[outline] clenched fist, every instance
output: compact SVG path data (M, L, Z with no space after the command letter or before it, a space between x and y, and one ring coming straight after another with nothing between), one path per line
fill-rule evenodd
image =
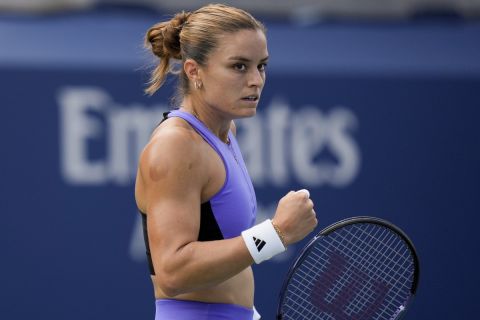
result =
M274 216L272 219L272 223L278 227L284 236L285 245L289 245L298 242L307 236L310 232L314 230L318 223L314 209L313 201L309 197L309 192L305 189L297 191L291 191L281 198Z

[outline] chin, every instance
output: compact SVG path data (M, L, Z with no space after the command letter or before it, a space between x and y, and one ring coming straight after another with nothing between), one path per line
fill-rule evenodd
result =
M245 109L244 110L240 116L239 114L239 118L245 118L252 117L256 115L256 110L257 112L256 106L255 108L251 108Z

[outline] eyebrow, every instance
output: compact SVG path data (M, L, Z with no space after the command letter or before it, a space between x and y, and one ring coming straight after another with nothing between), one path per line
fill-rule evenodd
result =
M234 57L230 57L229 60L232 60L246 62L250 62L251 60L247 58L240 56L232 56ZM264 62L268 60L269 58L269 56L266 57L260 60L262 62Z

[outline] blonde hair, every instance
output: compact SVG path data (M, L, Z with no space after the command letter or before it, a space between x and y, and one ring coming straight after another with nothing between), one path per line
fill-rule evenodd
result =
M201 67L205 65L209 54L218 44L218 39L222 34L235 32L246 29L266 31L264 25L244 10L220 4L210 4L192 12L179 12L170 20L156 24L147 31L145 38L145 44L160 60L159 64L154 69L145 92L150 95L154 94L163 84L169 73L177 73L173 70L171 59L179 60L183 63L187 59L194 59ZM188 78L183 70L178 70L180 83L178 89L181 96L189 93L189 83Z

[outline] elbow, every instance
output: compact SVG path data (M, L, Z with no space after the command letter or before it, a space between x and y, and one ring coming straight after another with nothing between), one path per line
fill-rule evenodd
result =
M159 287L167 298L173 298L181 294L190 292L192 289L191 276L185 267L185 259L180 259L177 257L164 255L155 265L155 270L157 271L156 282Z
M165 285L161 285L160 287L162 291L167 298L173 298L177 296L181 293L177 288L171 287Z
M166 297L167 296L169 298L173 298L178 295L185 292L182 290L182 286L180 282L176 276L163 273L163 274L157 276L158 279L157 282L160 288Z

